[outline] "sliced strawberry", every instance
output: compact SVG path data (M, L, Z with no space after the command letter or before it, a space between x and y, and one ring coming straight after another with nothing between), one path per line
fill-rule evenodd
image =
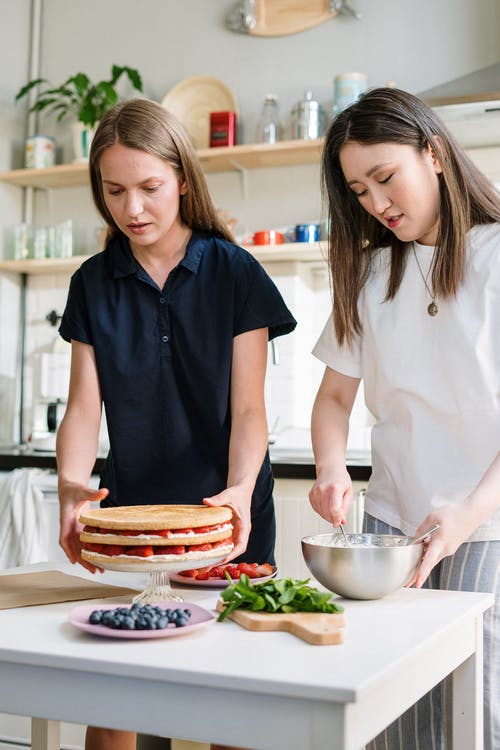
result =
M173 546L168 546L158 547L158 549L166 550L161 554L184 554L186 551L186 547L183 545L171 545Z
M196 580L199 581L204 581L209 580L210 576L209 571L208 569L200 569L197 574L196 576Z
M257 566L256 571L257 571L259 576L262 577L272 575L273 571L273 570L272 566L268 563L264 563Z
M83 532L92 533L98 533L98 529L95 527L85 525L83 529Z
M189 578L195 579L197 575L198 571L197 569L192 569L188 570L180 571L179 574L180 575L184 577Z
M241 572L236 564L228 564L225 569L231 578L236 579L240 577Z
M243 562L238 564L238 568L241 574L246 574L250 578L255 578L259 577L259 576L256 570L252 565L248 563Z
M205 543L203 544L193 545L189 545L188 550L191 551L209 551L212 549L212 545L209 543Z
M176 545L172 546L162 545L154 545L154 554L157 555L182 554L186 551L185 545Z
M224 546L227 546L231 541L231 537L227 537L227 538L212 543L212 548L216 548Z
M212 578L217 578L219 579L224 578L224 566L216 566L212 568L211 568L209 572L209 577Z
M190 532L194 532L192 528L184 528L182 529L177 529L173 530L175 534L189 534Z
M105 548L105 545L94 543L89 543L87 542L82 545L84 549L98 553L102 553Z
M135 546L126 548L125 554L132 556L145 557L149 557L154 554L152 545L147 545L145 546Z
M122 545L103 545L103 553L108 555L113 556L125 554L128 548Z

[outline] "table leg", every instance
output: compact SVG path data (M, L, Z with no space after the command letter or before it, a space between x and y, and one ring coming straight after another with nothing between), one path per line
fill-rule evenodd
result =
M32 750L60 750L60 722L33 717L31 720L31 746Z
M481 614L477 616L476 627L476 651L453 672L453 750L482 750L484 725L483 710L483 618Z

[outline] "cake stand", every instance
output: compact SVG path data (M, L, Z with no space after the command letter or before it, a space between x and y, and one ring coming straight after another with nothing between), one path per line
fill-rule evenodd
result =
M198 567L211 567L221 562L227 556L229 549L216 556L175 561L150 561L146 558L140 561L134 560L128 560L117 557L104 561L99 556L99 562L92 563L98 566L112 571L140 573L148 572L148 580L143 591L132 599L133 603L138 602L142 604L163 601L183 601L181 597L173 592L169 578L169 573L177 573L181 571ZM87 558L91 563L93 561Z

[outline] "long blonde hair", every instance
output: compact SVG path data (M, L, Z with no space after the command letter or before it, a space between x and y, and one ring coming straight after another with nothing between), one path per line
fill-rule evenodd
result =
M385 300L394 299L402 280L410 244L403 242L364 209L344 178L339 159L342 147L349 142L364 144L393 143L412 145L419 153L431 146L438 159L443 173L439 174L440 194L440 220L436 250L431 276L434 293L443 298L454 296L463 281L465 270L465 235L475 225L500 221L500 198L491 182L481 172L457 143L434 111L418 98L406 92L391 88L379 88L368 92L358 101L339 114L329 127L322 156L322 190L330 221L328 257L334 301L333 312L335 331L338 342L351 344L355 336L362 331L358 308L358 298L368 277L374 252L382 246L391 246L391 264Z
M157 103L146 99L131 99L117 105L108 111L101 120L92 141L89 160L90 179L92 192L95 205L108 227L108 239L119 231L105 203L100 170L100 160L104 151L115 143L131 148L140 150L162 159L171 165L181 180L185 181L187 188L186 194L181 196L180 207L180 217L183 224L191 229L206 232L233 242L232 234L219 217L211 199L202 169L193 146L186 132L175 116Z

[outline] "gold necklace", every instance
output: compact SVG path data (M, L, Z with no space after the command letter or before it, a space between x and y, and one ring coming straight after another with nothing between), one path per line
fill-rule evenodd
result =
M430 266L426 276L424 276L423 272L418 259L415 248L415 243L412 243L412 248L416 263L420 274L425 286L426 290L431 298L431 301L427 308L427 311L430 316L433 317L437 314L439 310L435 300L436 295L432 293L427 282L430 273L433 267L434 256L436 249L435 247L434 250Z

